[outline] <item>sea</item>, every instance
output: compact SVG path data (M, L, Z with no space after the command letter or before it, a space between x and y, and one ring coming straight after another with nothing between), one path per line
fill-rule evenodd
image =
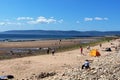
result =
M45 35L31 34L0 34L0 41L18 41L22 40L20 41L24 40L22 41L29 40L42 40L55 39L63 39L76 38L76 36L68 35Z
M31 34L0 34L0 42L17 42L30 41L45 40L54 40L59 39L57 40L64 39L68 39L83 38L89 38L84 36L80 37L71 35L45 35ZM39 49L37 48L0 48L0 50L7 51L12 51L10 50L17 52L21 51L19 52L23 51L21 52L26 52L26 50L30 50L29 49L33 51L35 51ZM81 43L88 43L92 40L84 40L82 41L81 39Z

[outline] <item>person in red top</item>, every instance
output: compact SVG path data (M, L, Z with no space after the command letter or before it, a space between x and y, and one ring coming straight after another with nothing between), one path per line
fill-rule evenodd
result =
M82 46L80 46L80 50L81 54L83 54L83 50Z

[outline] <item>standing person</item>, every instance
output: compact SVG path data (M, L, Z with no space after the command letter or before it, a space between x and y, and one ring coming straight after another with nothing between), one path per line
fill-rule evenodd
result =
M83 48L84 47L80 46L80 51L82 55L83 53Z
M50 51L50 48L48 46L47 53L48 55Z
M61 38L59 41L59 45L61 42Z
M55 49L52 49L52 55L54 55L55 51Z
M100 44L100 49L102 46L102 44Z
M90 64L88 60L85 60L85 62L82 66L82 69L86 68L84 69L89 69L91 67L89 66Z

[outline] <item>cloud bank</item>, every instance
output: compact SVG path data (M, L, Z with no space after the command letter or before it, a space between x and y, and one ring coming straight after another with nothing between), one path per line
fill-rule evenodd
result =
M92 21L94 19L92 18L84 18L84 21Z
M31 17L18 17L17 20L33 20L33 18Z
M63 23L63 19L58 20L53 17L47 18L43 16L40 16L36 18L30 17L18 17L13 20L11 19L12 20L9 19L1 21L0 22L0 26L4 26L15 25L21 25L28 24L26 25L30 24L28 25L35 24L33 25L38 24L48 24L52 23L50 24L57 23Z
M92 17L87 17L83 19L85 20L83 21L104 21L109 19L105 17L106 18L98 17L90 18Z
M52 17L50 18L46 18L42 16L38 17L36 20L28 21L29 24L34 24L45 23L49 24L50 23L54 23L58 20L56 20Z

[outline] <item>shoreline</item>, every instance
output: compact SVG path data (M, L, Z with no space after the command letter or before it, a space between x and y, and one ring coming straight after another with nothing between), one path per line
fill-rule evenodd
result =
M59 44L64 46L67 45L65 44L70 45L74 43L88 43L92 41L96 41L98 39L96 38L92 37L94 38L87 38L81 39L83 38L68 39L62 39L48 40L34 40L20 41L15 42L17 41L9 42L5 41L7 42L0 42L0 46L1 44L0 48L22 48L29 47L27 48L34 47L47 47L52 46L50 47L54 46L52 47L56 46L60 45Z
M81 37L73 37L63 38L65 37L61 38L43 38L33 39L31 38L29 39L30 38L26 39L22 38L24 39L20 38L22 39L8 39L10 38L6 39L0 39L0 42L21 42L34 41L40 41L53 40L63 40L76 39L82 39L95 38L103 38L104 36L97 37L93 36L85 36Z
M49 52L50 50L49 54L51 54L52 49L55 49L55 53L60 52L68 51L72 50L77 49L81 46L84 46L82 47L86 46L91 45L91 46L97 43L99 43L99 40L102 40L102 38L94 37L93 38L81 39L70 39L54 40L46 40L34 41L18 42L1 42L0 45L1 45L0 48L0 60L6 59L19 58L24 57L37 55L41 55L48 54L47 52L48 48L50 49Z

